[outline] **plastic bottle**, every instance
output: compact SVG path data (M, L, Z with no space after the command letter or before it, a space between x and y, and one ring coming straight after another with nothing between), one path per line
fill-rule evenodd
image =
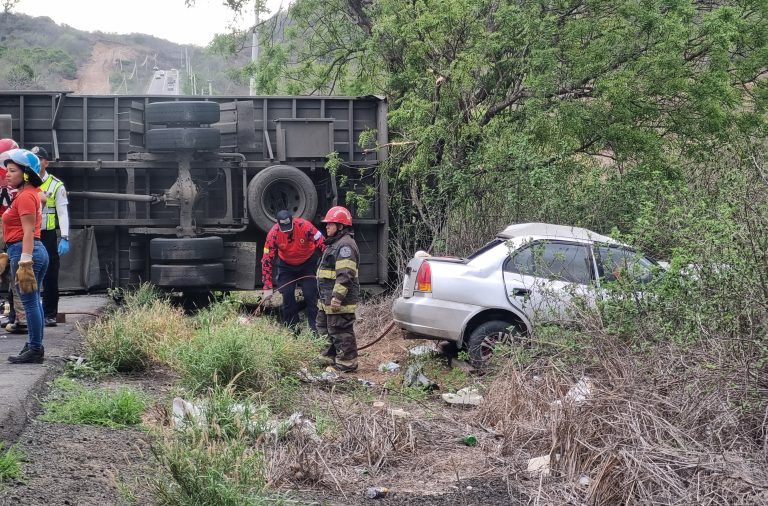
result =
M384 487L369 487L366 492L366 496L370 499L375 499L382 498L386 497L389 493L389 489Z

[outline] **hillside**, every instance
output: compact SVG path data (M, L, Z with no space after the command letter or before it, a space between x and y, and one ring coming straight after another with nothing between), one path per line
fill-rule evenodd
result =
M248 51L242 51L226 57L209 53L205 48L177 44L160 38L138 33L123 35L81 31L66 25L60 25L47 17L33 17L21 14L0 15L0 89L21 90L64 90L84 94L143 94L152 75L152 68L178 68L183 77L182 90L184 94L192 94L189 76L194 73L197 83L212 81L213 94L248 94L247 80L237 79L237 70L247 63L249 56Z

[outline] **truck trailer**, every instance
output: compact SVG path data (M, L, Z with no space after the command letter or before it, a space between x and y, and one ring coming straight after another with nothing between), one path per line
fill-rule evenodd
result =
M376 168L387 157L383 147L388 141L386 100L378 97L264 96L190 96L87 96L61 92L0 92L0 137L11 137L23 147L43 146L52 158L48 170L64 182L69 195L71 253L61 258L60 290L75 291L134 286L146 281L171 291L253 290L261 286L260 260L267 231L274 223L276 211L286 209L319 225L323 215L333 205L344 205L353 212L355 236L361 251L360 283L371 288L382 287L387 281L387 236L388 232L387 181ZM334 159L333 170L325 168L330 156ZM361 147L361 138L374 141Z

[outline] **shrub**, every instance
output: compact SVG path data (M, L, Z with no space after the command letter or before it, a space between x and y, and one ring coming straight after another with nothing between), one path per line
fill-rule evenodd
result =
M114 391L106 389L91 390L72 380L64 378L60 378L54 381L55 390L51 398L44 403L45 414L40 418L44 421L112 427L122 427L139 424L147 402L141 394L129 389L121 388Z

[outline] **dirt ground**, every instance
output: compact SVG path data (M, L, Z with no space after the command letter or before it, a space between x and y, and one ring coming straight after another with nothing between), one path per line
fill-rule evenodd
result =
M78 72L78 79L67 82L69 83L77 94L90 95L107 95L111 93L111 89L109 78L111 71L114 67L114 61L122 59L127 60L136 58L135 51L119 44L103 42L98 42L94 46L88 63Z
M277 489L300 503L352 505L367 503L379 503L397 505L470 505L513 504L528 502L527 498L519 497L512 479L499 476L492 461L496 443L493 436L472 425L468 410L447 408L439 398L440 390L416 403L403 403L401 398L389 398L381 386L397 375L378 371L378 364L393 360L405 365L408 359L408 348L423 342L406 340L395 330L360 355L360 369L347 380L365 379L376 383L364 405L378 399L384 402L388 408L403 407L411 413L419 447L409 455L393 457L391 464L370 473L358 472L362 466L329 469L321 481L313 485L281 483ZM0 490L0 505L95 505L154 504L147 479L156 473L154 459L151 452L152 437L149 431L138 429L115 429L47 423L37 420L35 412L30 414L31 421L17 442L26 457L22 479ZM168 405L175 377L160 371L141 376L109 378L101 381L101 385L114 386L124 385L139 389L157 401L158 406ZM360 326L359 347L374 340L385 326L373 318L363 317ZM378 486L388 487L389 492L385 498L373 500L365 497L366 489ZM478 445L470 448L457 442L461 434L477 433ZM158 423L155 415L163 409L155 407L144 417L147 425ZM361 408L369 411L369 404Z

